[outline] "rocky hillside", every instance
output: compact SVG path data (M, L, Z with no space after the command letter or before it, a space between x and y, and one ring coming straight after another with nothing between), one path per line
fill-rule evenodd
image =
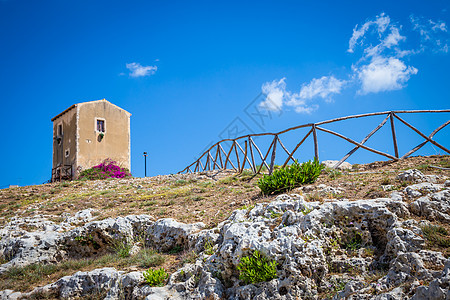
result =
M343 171L324 170L315 184L297 188L286 195L262 196L257 186L258 176L254 177L248 172L238 175L228 172L215 172L100 181L77 181L0 190L0 299L293 299L450 299L450 171L450 159L447 155L411 158L397 162L377 162L365 165L354 165ZM257 257L254 271L260 275L268 271L270 265L274 267L274 276L260 282L248 281L243 276L242 262ZM164 269L170 276L158 286L149 286L142 271Z

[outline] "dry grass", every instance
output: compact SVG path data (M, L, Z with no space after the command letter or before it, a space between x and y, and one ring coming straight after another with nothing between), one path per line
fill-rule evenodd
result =
M53 220L61 222L63 213L71 213L88 208L95 208L98 219L134 214L148 214L158 218L170 217L188 223L201 221L212 226L222 221L234 210L241 206L270 201L274 196L268 197L262 196L256 182L261 176L253 176L247 171L240 175L236 175L230 171L216 172L159 176L147 178L115 179L100 181L77 181L11 188L0 190L0 225L5 224L12 216L52 215ZM436 169L428 166L448 166L450 162L449 156L431 156L427 157L415 157L396 162L376 162L365 165L358 165L358 170L336 174L330 171L321 174L314 186L322 183L335 187L341 187L345 191L338 197L352 200L357 199L371 199L379 197L388 197L391 191L383 191L380 184L393 184L393 190L401 190L405 186L396 180L396 175L403 170L425 166L422 170L425 174L446 174L450 176L449 171ZM310 201L317 201L320 196L312 194L307 197ZM295 193L301 193L301 188L291 191Z
M143 249L133 256L123 257L114 253L110 253L102 256L75 260L71 260L63 261L57 264L36 264L23 267L12 267L5 273L0 276L0 290L8 289L12 289L16 291L26 292L37 286L41 286L55 281L64 276L70 275L78 271L88 271L98 268L113 267L119 270L130 271L143 271L149 268L162 267L172 272L176 270L173 268L181 263L182 255L166 254L159 253L150 249Z

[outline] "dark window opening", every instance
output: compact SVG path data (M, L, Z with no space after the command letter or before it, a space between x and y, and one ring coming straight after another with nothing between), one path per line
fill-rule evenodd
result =
M58 145L61 145L63 133L63 126L62 124L58 124L57 127L56 142L57 140Z
M62 124L59 124L57 128L57 136L62 136L63 132Z
M105 131L105 121L103 120L97 120L97 131L100 132L104 133Z

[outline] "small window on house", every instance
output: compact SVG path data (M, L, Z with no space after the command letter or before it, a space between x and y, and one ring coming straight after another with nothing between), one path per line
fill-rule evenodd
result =
M63 132L62 124L59 124L57 128L57 136L62 136Z
M62 123L60 124L58 124L57 127L56 137L55 137L58 144L59 145L61 145L62 141L63 132L63 128Z
M104 133L105 131L105 120L99 120L98 118L97 123L97 132L101 132Z

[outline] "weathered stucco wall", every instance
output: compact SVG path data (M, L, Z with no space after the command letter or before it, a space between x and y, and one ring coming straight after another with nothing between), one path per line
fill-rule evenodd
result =
M53 122L53 159L52 168L55 168L61 165L74 165L76 158L76 128L77 130L76 121L76 108L74 107L57 118ZM62 136L58 136L58 126L62 124ZM57 138L61 138L61 142L59 144ZM68 156L66 156L66 151L68 151Z
M83 169L89 168L101 162L106 158L110 158L116 161L123 167L130 169L130 135L129 126L130 114L107 101L98 101L77 104L78 116L78 135L77 166ZM97 119L101 119L105 121L105 133L103 138L99 140L99 133L97 130Z

